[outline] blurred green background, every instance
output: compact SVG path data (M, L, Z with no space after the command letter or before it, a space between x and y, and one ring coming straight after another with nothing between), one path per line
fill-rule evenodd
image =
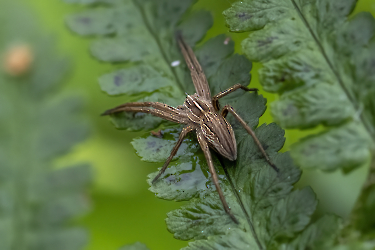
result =
M140 241L146 244L151 250L164 249L176 249L186 246L187 242L178 241L167 231L164 220L168 211L180 207L183 203L163 201L155 198L153 193L149 192L145 177L149 173L155 171L159 164L142 163L136 155L130 143L133 138L143 134L118 131L112 126L107 118L98 116L102 111L122 103L121 97L110 97L100 91L97 81L98 76L110 71L110 65L98 62L90 57L88 50L91 39L84 39L71 33L64 25L64 18L67 14L76 12L84 8L77 5L68 5L59 0L16 0L22 3L37 16L42 27L46 34L52 34L55 38L59 53L70 58L73 66L71 73L64 88L69 91L80 93L86 101L86 114L90 119L93 126L92 133L88 140L76 146L70 154L56 161L56 167L79 162L90 162L95 170L95 180L90 190L92 198L92 212L84 218L77 219L77 223L88 228L92 238L86 250L116 249L122 245ZM326 173L315 171L304 171L302 178L297 187L308 185L312 186L320 201L316 217L327 212L345 216L350 212L367 173L367 167L365 166L345 175L340 172ZM200 0L193 8L210 10L214 17L214 26L208 33L206 39L223 33L230 35L236 43L236 52L241 54L240 41L245 38L247 34L230 34L227 29L221 12L230 6L230 0ZM289 146L305 135L320 130L318 128L313 131L304 131L290 130L286 132L286 143L282 151L287 151ZM375 0L359 0L355 13L362 11L369 11L375 16ZM255 64L252 72L253 76L251 86L262 89L258 81L256 71L261 65ZM272 123L272 118L267 111L260 123ZM271 102L277 98L275 95L259 91Z

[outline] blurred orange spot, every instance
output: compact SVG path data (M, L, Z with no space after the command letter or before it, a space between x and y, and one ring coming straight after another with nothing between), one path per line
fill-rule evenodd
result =
M33 58L32 52L30 47L26 45L18 45L10 48L5 54L5 55L3 63L4 70L9 74L13 76L19 76L24 74L30 69Z

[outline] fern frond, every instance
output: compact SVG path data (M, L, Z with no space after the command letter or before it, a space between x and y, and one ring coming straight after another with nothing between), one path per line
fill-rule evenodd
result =
M81 249L87 242L87 231L81 228L68 226L67 222L78 215L86 213L89 208L87 198L83 192L91 178L91 172L89 166L85 164L55 170L52 163L56 158L67 152L74 145L86 137L88 131L87 124L80 116L81 101L77 96L62 94L56 91L60 86L61 81L67 72L67 60L57 57L51 39L43 38L34 19L24 6L9 2L2 2L0 16L1 23L0 34L1 66L6 68L1 70L0 77L0 190L0 248L4 250L17 249L36 249L45 250L49 249L68 250Z
M191 200L188 204L180 209L168 213L167 226L176 238L183 240L196 239L187 249L243 249L250 246L260 249L275 248L286 242L292 242L308 224L317 204L315 195L310 188L292 191L294 183L298 182L301 172L293 163L288 153L277 153L285 142L284 133L276 124L262 125L256 129L260 117L265 111L266 100L260 95L238 91L222 101L230 103L253 130L272 160L281 170L279 175L268 165L253 140L236 120L228 117L235 131L238 147L238 159L234 164L217 155L213 156L223 191L233 213L240 223L236 225L225 212L210 178L205 158L193 135L184 141L170 166L158 182L151 186L151 181L157 172L149 175L150 190L163 199L180 201ZM202 38L211 24L211 19L206 12L192 12L187 9L194 1L154 0L121 1L115 0L107 4L89 5L89 10L68 17L67 22L72 30L82 35L95 35L100 37L92 43L91 50L93 55L100 60L113 63L127 63L121 69L103 76L99 80L102 89L110 95L124 94L124 101L161 101L175 106L183 104L186 92L191 94L195 92L187 69L175 41L174 34L180 29L188 43L192 46ZM195 48L195 53L207 76L213 94L237 83L249 85L251 64L244 56L234 55L234 43L224 36L220 35ZM152 162L164 162L178 137L178 128L170 123L163 123L163 139L148 135L135 139L132 143L142 160ZM112 117L117 128L134 130L157 129L163 122L151 116L140 114L122 113Z
M193 86L188 78L189 74L181 67L183 60L176 45L174 32L181 31L187 41L191 46L201 39L212 24L212 18L207 12L203 11L185 14L186 11L194 1L190 0L179 3L170 0L158 1L116 1L110 2L103 6L91 8L87 11L71 15L67 19L68 26L78 34L86 36L99 36L108 35L94 41L91 46L92 55L102 61L115 63L132 62L127 67L102 76L99 80L102 90L111 95L125 94L124 102L141 100L146 101L161 101L176 106L181 104L180 100L184 98L185 92L193 92ZM151 129L165 122L156 117L141 115L134 116L126 113L113 116L113 121L118 129L137 130ZM184 14L184 21L179 21ZM194 25L199 22L199 26ZM175 61L176 66L172 66Z
M342 232L340 243L348 243L340 247L358 246L354 249L365 249L374 247L374 242L360 243L364 240L373 239L375 216L369 212L375 210L375 184L374 180L375 166L374 162L375 130L375 102L373 97L375 93L375 20L371 14L364 12L350 16L356 4L355 0L334 1L326 0L273 0L269 1L253 0L247 0L234 3L230 9L223 11L232 32L254 31L242 43L243 50L251 60L262 62L264 66L259 72L260 80L266 90L280 94L280 99L271 104L271 110L276 121L284 128L309 128L321 124L325 127L323 132L304 138L293 146L290 153L299 166L332 171L338 169L348 172L370 161L371 163L369 176L350 218L343 224L347 227Z
M272 113L278 123L284 128L307 128L322 124L327 127L326 131L296 144L292 151L292 155L299 165L308 168L318 168L326 170L341 168L348 171L366 162L370 156L370 150L374 145L375 134L372 96L374 91L375 72L371 63L374 59L374 44L371 40L375 30L375 19L368 13L360 13L348 21L347 17L354 8L356 1L352 0L340 1L313 0L307 1L296 1L292 0L272 1L249 0L235 3L223 13L232 32L257 30L241 43L244 51L251 60L263 62L264 66L259 72L260 80L266 90L281 93L281 99L271 104ZM340 155L333 153L340 146Z

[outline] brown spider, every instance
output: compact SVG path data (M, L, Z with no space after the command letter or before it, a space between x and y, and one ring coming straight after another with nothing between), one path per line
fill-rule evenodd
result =
M212 98L206 77L191 48L185 43L181 36L177 36L177 40L185 60L190 70L196 93L192 95L187 95L184 104L176 108L159 102L136 102L126 103L106 111L101 115L107 115L119 112L136 112L149 113L155 116L177 123L186 124L181 133L177 142L157 176L153 179L152 183L156 182L164 172L178 150L185 136L191 131L196 130L198 141L203 151L215 186L226 213L231 217L234 222L238 223L237 219L232 214L219 185L218 177L215 171L210 151L210 147L229 160L234 161L237 159L237 150L234 132L231 126L225 118L229 111L242 125L252 137L263 155L272 168L278 172L278 169L270 160L264 149L253 131L239 115L234 110L230 105L226 105L219 114L219 99L238 89L242 89L246 91L257 91L257 88L250 88L237 84L219 93Z

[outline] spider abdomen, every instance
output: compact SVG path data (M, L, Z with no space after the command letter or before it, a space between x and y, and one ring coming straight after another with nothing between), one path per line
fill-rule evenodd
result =
M230 160L236 160L237 156L236 140L235 139L234 132L230 124L226 120L226 119L217 113L212 105L212 102L207 100L206 101L204 97L200 97L198 94L188 95L184 102L184 106L186 109L189 120L198 125L201 131L209 146L225 157Z
M237 151L236 142L233 129L231 125L227 122L225 118L219 115L215 112L208 112L202 117L201 121L200 128L204 136L208 142L210 147L228 159L232 161L236 160L237 156Z

